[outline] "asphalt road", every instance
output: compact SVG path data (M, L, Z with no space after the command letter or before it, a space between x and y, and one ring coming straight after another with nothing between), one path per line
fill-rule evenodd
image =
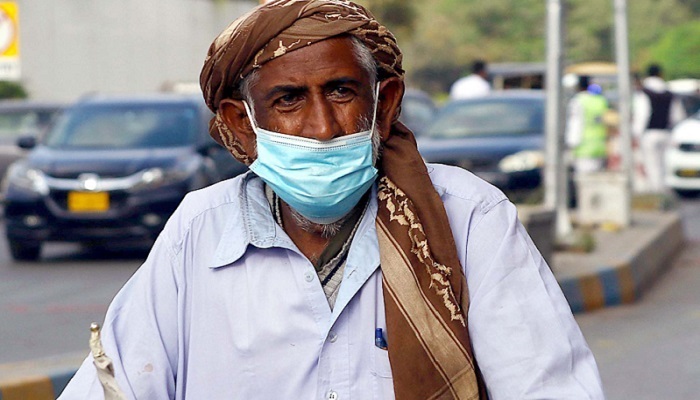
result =
M76 245L62 244L45 245L43 261L35 263L17 263L11 259L4 236L4 230L0 232L0 364L48 357L78 352L88 352L89 325L93 321L102 322L108 305L114 295L138 267L147 253L143 250L137 251L126 249L110 251L85 250Z
M688 243L683 252L675 259L674 264L639 301L633 304L607 308L579 315L576 318L597 360L608 400L626 400L693 399L700 398L700 288L700 200L684 200L679 206Z

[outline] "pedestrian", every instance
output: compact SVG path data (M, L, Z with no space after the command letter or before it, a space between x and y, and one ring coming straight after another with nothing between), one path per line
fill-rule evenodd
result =
M667 85L662 76L662 68L657 64L651 64L647 71L648 75L641 83L641 94L634 97L633 112L633 131L640 139L640 146L644 168L644 174L647 181L646 188L651 192L661 193L665 190L664 180L665 168L665 161L664 156L670 137L670 129L675 123L679 122L685 117L685 113L679 100L668 89Z
M470 75L461 78L454 82L450 90L450 98L453 100L465 99L479 97L487 95L491 90L491 86L487 79L488 77L487 65L485 61L481 60L477 60L473 62Z
M604 122L604 117L608 109L608 102L602 94L602 89L599 85L590 83L590 78L586 76L579 76L578 91L569 102L567 109L566 140L567 146L570 150L573 159L574 171L577 176L605 170L607 157L607 128Z
M361 6L342 0L278 0L258 7L232 23L211 45L200 78L206 103L215 114L210 133L238 159L251 167L248 173L189 194L170 219L144 263L110 304L102 332L103 350L112 359L116 380L130 399L372 399L579 398L603 398L598 372L592 355L551 272L517 218L516 209L500 191L461 168L424 164L412 133L397 120L404 90L402 56L393 35ZM103 392L89 357L63 392L62 399L99 398Z

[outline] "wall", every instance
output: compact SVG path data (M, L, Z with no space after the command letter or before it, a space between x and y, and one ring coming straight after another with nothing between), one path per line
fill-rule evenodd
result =
M88 92L119 93L140 93L160 90L167 82L196 82L209 44L230 22L258 3L249 1L202 0L16 0L19 6L20 20L20 47L22 82L34 99L71 101Z

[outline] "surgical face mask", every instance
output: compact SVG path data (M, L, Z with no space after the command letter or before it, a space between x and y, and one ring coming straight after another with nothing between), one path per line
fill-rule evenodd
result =
M248 167L271 187L279 197L300 214L312 222L320 224L329 224L337 221L350 212L373 183L378 172L373 163L372 133L375 125L379 85L375 93L372 122L369 130L363 131L326 141L322 141L275 132L263 129L258 126L247 103L243 102L257 138L257 159Z

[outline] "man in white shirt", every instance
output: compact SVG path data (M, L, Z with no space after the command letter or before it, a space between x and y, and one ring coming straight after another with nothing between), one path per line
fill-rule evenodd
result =
M200 78L205 100L215 114L210 133L239 160L249 165L252 172L189 194L164 228L146 261L110 304L103 330L104 352L112 358L115 378L127 398L150 399L443 399L604 398L594 360L553 275L518 220L515 207L494 187L459 168L423 164L412 133L397 120L404 88L400 51L393 36L361 6L341 0L280 0L259 7L233 23L212 43ZM63 393L61 399L101 398L103 389L89 357Z
M491 89L490 83L487 81L488 75L486 62L482 60L476 60L472 66L472 73L465 77L458 79L452 86L450 92L450 99L455 100L481 97L490 93Z
M648 191L659 193L665 190L664 178L665 168L665 152L671 136L671 127L686 117L681 103L668 89L667 85L662 76L662 69L658 64L653 64L648 67L648 75L642 82L633 99L633 132L639 139L641 153L646 181L646 187Z

